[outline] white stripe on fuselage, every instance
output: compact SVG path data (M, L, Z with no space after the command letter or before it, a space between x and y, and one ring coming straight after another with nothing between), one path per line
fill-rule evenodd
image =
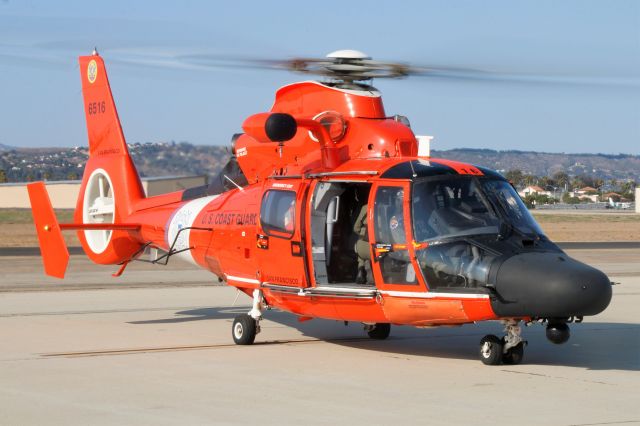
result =
M191 250L185 250L190 247L190 228L179 233L180 229L192 227L196 218L211 201L218 197L218 195L214 195L192 200L188 202L174 212L169 221L166 234L166 242L169 248L175 242L173 248L175 251L184 250L186 251L175 255L189 262L196 264L191 252Z
M469 299L489 299L489 295L485 294L469 293L461 293L429 292L388 291L387 291L380 291L384 295L388 295L394 297L417 298L431 299L434 298Z

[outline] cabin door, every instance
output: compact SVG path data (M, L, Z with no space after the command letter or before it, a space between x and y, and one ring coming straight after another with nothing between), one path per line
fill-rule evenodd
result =
M410 203L410 183L399 182L378 182L371 197L373 204L373 221L369 225L369 233L374 236L371 240L373 271L378 288L390 290L417 291L412 286L418 286L418 280L413 260L415 254L412 245Z
M308 287L308 275L306 269L304 244L302 238L304 202L306 198L307 185L298 180L279 179L266 181L260 207L260 217L256 242L257 251L259 256L259 270L256 278L262 283L267 285L301 287Z

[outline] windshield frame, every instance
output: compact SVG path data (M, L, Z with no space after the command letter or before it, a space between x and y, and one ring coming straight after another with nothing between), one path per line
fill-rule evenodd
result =
M509 207L504 204L499 197L496 197L497 204L491 197L487 197L487 188L483 185L481 185L481 190L483 194L498 213L503 219L506 224L511 227L511 229L522 236L522 237L539 239L544 237L543 231L524 203L514 186L507 179L494 179L484 179L483 182L502 182L506 184L508 188L512 190L515 195L515 204L517 205L518 209L523 215L522 219L526 222L526 226L533 232L529 232L521 228L519 223L514 223L514 218L512 218L508 211Z
M415 192L415 185L427 182L447 181L458 180L467 180L474 184L477 192L482 202L487 208L490 214L496 217L499 222L497 232L477 233L479 232L467 233L442 234L422 240L416 240L416 242L441 242L450 241L458 239L471 239L478 236L483 236L494 235L499 236L503 233L502 226L504 223L510 230L515 232L526 238L539 239L545 237L539 226L522 201L519 195L510 182L500 176L456 175L440 175L436 176L431 176L415 178L411 180L411 199L410 206L411 224L414 237L420 234L416 228ZM487 194L487 189L483 183L488 181L494 181L503 182L511 187L513 191L520 201L517 207L525 209L524 216L526 221L531 223L530 227L534 232L528 232L522 230L504 210L505 208L498 199L494 195L495 200ZM536 229L541 232L535 232Z

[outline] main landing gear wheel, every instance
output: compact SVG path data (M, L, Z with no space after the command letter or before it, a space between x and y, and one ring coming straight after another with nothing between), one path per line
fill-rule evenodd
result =
M249 345L253 344L257 333L257 321L247 314L243 314L236 317L233 322L232 330L232 334L234 342L239 345Z
M503 343L501 339L494 335L487 335L482 338L480 342L479 353L481 361L486 365L498 365L502 363L503 357Z
M388 323L377 323L367 330L368 336L373 339L379 340L383 340L389 337L391 328L391 325Z
M509 349L504 352L502 358L502 362L507 365L515 365L520 364L523 358L524 352L524 348L525 342L520 342L515 346Z

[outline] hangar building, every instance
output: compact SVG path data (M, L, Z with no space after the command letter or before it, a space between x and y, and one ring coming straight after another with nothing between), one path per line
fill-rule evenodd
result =
M206 175L198 176L179 176L153 177L141 178L142 184L147 196L151 196L185 189L199 186L207 184L208 180ZM81 182L80 180L70 180L68 181L48 181L46 184L53 207L60 209L75 209ZM26 183L6 183L0 185L0 208L30 208L30 204L26 187Z

